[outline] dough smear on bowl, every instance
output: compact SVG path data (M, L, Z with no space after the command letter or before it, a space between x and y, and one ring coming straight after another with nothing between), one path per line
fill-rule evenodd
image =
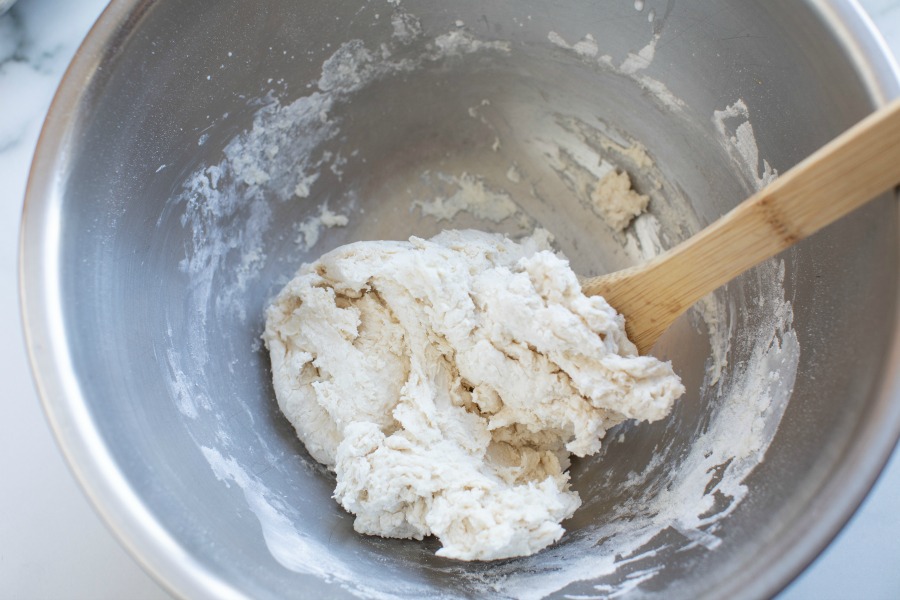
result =
M490 560L531 554L558 540L565 530L559 524L578 508L581 499L569 487L569 456L597 453L606 430L627 419L654 421L665 417L684 388L669 364L638 353L624 333L624 320L602 297L585 297L567 261L549 248L547 232L541 230L517 243L500 235L471 231L446 231L429 240L358 242L338 248L300 269L267 310L264 338L270 352L277 401L312 456L336 472L335 498L356 517L354 527L358 532L389 537L421 539L434 534L443 544L437 555L464 560Z

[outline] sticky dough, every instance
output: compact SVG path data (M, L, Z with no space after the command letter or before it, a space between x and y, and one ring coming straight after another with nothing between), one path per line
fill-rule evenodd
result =
M437 555L464 560L487 560L532 554L559 539L564 531L560 524L578 508L581 499L569 487L569 456L597 453L606 430L628 418L652 422L665 416L684 388L668 363L639 355L624 333L624 321L602 297L585 297L566 260L549 249L547 232L540 231L518 243L500 236L473 231L446 231L430 240L361 242L343 246L302 267L268 309L264 338L270 351L277 401L312 456L336 472L335 500L356 516L354 526L359 533L418 539L435 534L443 544Z

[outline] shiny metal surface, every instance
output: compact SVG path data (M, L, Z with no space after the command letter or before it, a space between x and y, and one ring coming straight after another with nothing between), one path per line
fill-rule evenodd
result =
M385 3L380 26L362 3L113 1L78 53L53 103L33 165L22 227L21 279L24 320L38 386L58 439L89 496L126 546L172 592L189 598L338 596L349 592L285 568L272 557L244 493L219 481L202 452L227 437L232 453L278 495L297 502L296 527L337 553L365 580L387 555L407 561L393 576L424 581L445 592L470 593L432 553L434 544L361 539L330 495L329 479L314 469L272 400L266 357L258 342L263 306L303 259L350 240L430 235L442 227L409 218L407 191L431 168L463 170L500 178L506 167L491 149L492 138L466 111L488 97L508 118L497 133L507 151L534 174L546 168L527 142L541 133L540 110L602 118L645 144L671 186L683 190L702 222L713 219L746 196L748 182L732 169L714 139L710 114L741 97L751 108L761 155L782 172L898 91L897 75L856 6L846 2L727 2L712 8L702 1L660 3L654 26L661 37L648 74L661 79L686 106L684 118L674 119L630 79L588 67L547 40L549 30L572 42L591 30L602 52L619 57L646 45L649 24L632 3L522 2L514 6L403 1L431 34L451 30L459 19L481 39L510 41L510 54L482 54L380 79L334 109L342 135L322 145L335 153L352 146L366 161L348 161L341 174L323 175L314 202L271 200L274 227L264 241L262 266L237 299L247 313L234 315L215 301L239 288L221 270L201 294L181 263L198 244L181 196L186 180L198 167L218 163L228 142L248 128L268 91L285 103L309 94L325 60L343 42L357 37L373 48L392 34ZM722 548L672 557L660 546L658 558L668 569L638 591L647 596L761 598L777 592L818 553L854 510L874 479L900 434L900 341L898 337L898 217L895 197L880 200L786 254L786 290L803 352L794 393L767 457L747 482L750 495L722 525ZM627 262L598 226L580 218L563 185L546 184L541 196L522 200L531 214L553 231L578 272L619 268ZM366 209L348 228L329 230L309 255L297 254L293 227L326 198L333 209ZM664 349L695 390L703 376L707 347L687 326ZM627 453L611 451L613 477L641 464L653 451L652 431L634 430ZM689 396L670 444L689 446L712 398ZM218 224L237 228L219 258L234 267L229 249L242 251L241 222L252 215L239 209ZM603 501L591 499L566 528L574 532L604 518ZM598 478L594 462L576 467L576 485L586 489ZM750 280L726 291L738 308L746 305ZM191 418L184 402L212 405ZM176 378L187 400L172 389Z

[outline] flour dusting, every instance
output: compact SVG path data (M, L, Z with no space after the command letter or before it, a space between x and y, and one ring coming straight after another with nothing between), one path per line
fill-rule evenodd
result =
M732 159L741 170L749 175L756 189L760 189L775 180L777 174L768 162L763 159L760 166L759 151L751 123L749 110L746 104L741 98L724 109L715 111L713 117L713 121Z
M573 52L588 64L610 70L630 78L648 92L665 108L674 113L680 113L685 107L684 102L679 98L661 81L639 72L648 68L651 64L655 55L659 34L654 34L649 42L636 52L630 52L617 66L610 55L599 55L599 47L593 35L589 33L573 44L568 42L558 33L554 31L550 31L547 36L548 40L555 45L566 50Z
M642 48L636 53L630 53L620 65L618 70L627 75L632 75L643 69L649 67L655 55L656 46L659 39L659 34L655 34L647 45Z
M467 212L480 219L498 223L516 214L519 209L508 193L490 188L483 179L464 172L460 176L436 175L440 181L453 187L455 191L449 196L438 196L432 199L413 201L412 206L420 209L422 215L432 217L438 220L451 220L460 212Z
M298 246L305 251L307 251L317 244L323 228L344 227L349 223L349 218L345 215L335 213L328 209L327 205L322 204L317 215L312 216L299 223L296 227L299 234L295 240Z

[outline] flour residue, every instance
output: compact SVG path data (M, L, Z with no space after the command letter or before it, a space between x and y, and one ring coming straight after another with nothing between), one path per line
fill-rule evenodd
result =
M655 55L656 46L659 39L659 34L655 34L647 45L642 48L636 53L630 53L619 66L619 70L623 73L629 75L633 75L639 71L649 67Z
M283 503L280 499L274 498L272 492L256 478L251 475L232 457L224 457L216 448L201 447L204 456L218 479L229 485L234 484L242 491L250 509L258 519L269 550L280 563L291 570L318 576L329 582L337 578L348 579L352 578L352 571L343 562L336 560L322 560L330 555L317 541L298 532L283 511Z
M435 38L434 45L438 51L437 56L443 57L448 56L457 56L485 50L492 50L505 52L509 52L511 47L508 42L498 41L484 41L476 38L466 30L462 29L456 29Z
M329 210L326 204L322 204L319 209L319 214L307 218L295 226L299 235L295 240L296 244L305 251L310 250L318 242L323 228L329 229L335 227L345 227L349 222L349 218L345 215L336 213Z
M415 584L409 585L389 578L372 578L361 582L351 566L331 552L326 544L297 530L288 515L290 499L277 497L260 479L247 472L234 458L225 456L214 448L201 446L201 450L216 477L228 486L235 485L242 491L248 507L256 517L268 548L274 558L285 568L295 572L315 576L327 583L335 583L357 597L378 600L386 600L402 596L413 598L425 592L427 587Z
M765 158L760 162L759 150L751 123L749 110L743 99L739 99L722 110L715 111L713 117L714 124L725 146L736 165L744 172L750 176L752 182L756 189L760 189L775 180L777 174Z
M420 20L412 14L401 11L396 11L391 18L391 22L393 29L393 39L403 44L407 44L419 38L422 34L422 28Z
M520 183L522 180L522 175L516 163L512 163L506 172L506 177L510 182L515 183Z
M438 220L451 220L460 212L467 212L476 218L498 223L516 214L520 209L507 192L489 187L483 179L464 172L457 177L441 173L437 174L437 179L444 184L452 187L455 191L449 196L438 195L430 200L414 200L411 205L420 209L422 215L432 217Z
M581 40L572 44L567 43L564 37L553 31L548 32L548 40L554 44L562 48L573 51L580 56L588 58L596 58L599 54L599 47L593 35L589 33L584 36Z
M656 198L659 211L674 213L661 193L662 177L643 145L604 123L592 125L578 118L557 115L556 122L558 127L552 141L543 144L548 163L579 201L593 210L613 231L621 233L634 222L637 227L652 198ZM642 191L635 190L630 173L639 173L649 185ZM688 229L695 223L683 223L681 229ZM626 237L626 245L637 237ZM654 252L658 252L661 246L657 245ZM650 257L642 254L642 258Z
M659 39L659 33L654 34L646 45L635 52L631 52L617 65L609 54L601 55L597 42L593 35L589 33L574 43L567 42L561 35L554 31L549 31L547 38L550 42L559 47L572 52L582 59L585 63L612 71L630 78L638 84L664 107L672 112L679 113L684 109L684 102L673 93L662 81L641 73L650 66L655 55L656 46Z

